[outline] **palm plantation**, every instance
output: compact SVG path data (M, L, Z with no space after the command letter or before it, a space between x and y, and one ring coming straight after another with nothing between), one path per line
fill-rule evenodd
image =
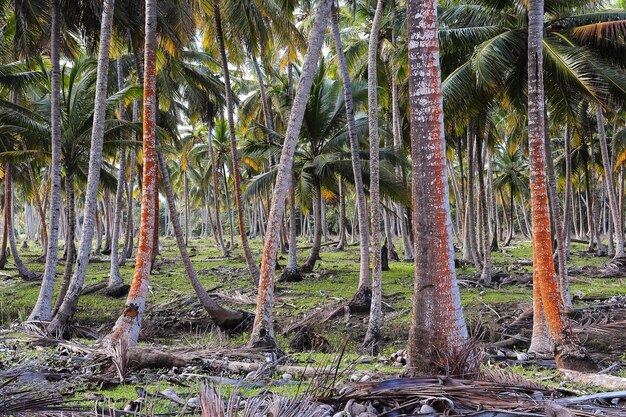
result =
M468 386L479 386L483 410L573 415L586 409L565 388L533 403L539 383L576 381L585 390L623 390L625 295L626 258L624 252L626 132L626 6L618 1L564 0L316 0L175 0L31 1L0 1L0 163L2 220L0 325L13 342L0 341L1 368L54 371L82 393L77 377L96 382L98 391L142 382L140 398L123 407L126 411L190 412L205 416L242 415L335 415L342 410L350 417L474 412L459 397ZM0 371L0 398L13 398L26 389L21 379ZM309 383L314 374L324 382L289 401L275 387ZM5 403L0 399L0 413L40 411L38 401ZM232 383L235 394L259 399L219 401L215 384ZM19 344L54 346L48 353L12 353ZM426 396L437 375L443 402ZM252 393L239 385L243 380L269 389ZM178 394L156 386L180 379ZM489 402L506 391L515 401ZM146 368L160 369L150 381ZM182 379L204 381L194 388Z

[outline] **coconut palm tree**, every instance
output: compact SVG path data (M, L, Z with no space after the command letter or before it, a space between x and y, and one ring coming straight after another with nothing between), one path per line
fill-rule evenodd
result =
M415 282L411 326L409 332L407 372L414 374L436 370L441 357L451 357L462 348L468 336L462 310L454 266L454 257L445 155L445 145L441 77L438 50L438 31L436 1L407 0L408 43L411 135L413 223L415 266Z

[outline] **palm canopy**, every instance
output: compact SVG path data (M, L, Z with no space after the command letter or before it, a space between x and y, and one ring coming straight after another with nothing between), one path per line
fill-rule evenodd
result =
M440 41L442 45L442 66L445 79L443 83L445 109L450 119L483 114L496 103L523 111L526 105L527 63L527 20L524 2L516 0L500 0L494 1L474 0L466 4L444 7L441 13ZM626 75L621 67L625 63L614 50L624 51L623 31L616 28L626 28L626 10L592 10L584 6L589 2L578 0L546 0L544 50L544 76L548 107L553 115L572 119L577 104L583 99L592 100L610 106L626 97ZM600 40L591 35L601 32Z
M296 194L301 206L308 208L311 204L314 187L321 187L327 196L333 196L338 193L337 186L337 176L341 177L349 183L354 184L354 176L350 157L344 97L341 82L327 78L327 66L323 59L319 65L306 108L298 147L295 154L294 170L296 178ZM381 148L381 191L395 200L407 204L408 194L399 178L395 176L393 164L405 164L404 158L395 148ZM244 147L244 153L250 158L266 158L269 152L279 156L281 148L282 135L261 125L257 125L256 129L263 132L269 139L249 140ZM249 196L271 186L276 176L276 169L272 169L255 177L247 187L245 195ZM356 116L357 135L362 143L362 150L366 149L368 125L367 116L359 112ZM355 108L360 108L367 99L367 85L355 81L352 85ZM360 153L362 160L363 178L365 185L369 184L369 151L363 150Z

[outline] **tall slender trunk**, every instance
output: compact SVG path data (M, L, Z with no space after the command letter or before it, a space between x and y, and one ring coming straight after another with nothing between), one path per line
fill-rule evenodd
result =
M566 254L566 240L563 221L561 214L561 207L558 197L552 152L551 139L549 135L547 112L544 106L544 116L545 134L544 142L545 162L548 184L548 194L552 218L551 224L554 230L556 237L556 247L559 281L559 288L567 309L571 306L571 302L566 302L571 298L565 292L566 288L560 284L568 281L568 272Z
M618 232L616 235L616 243L615 258L624 257L624 239L623 228L621 222L621 217L613 174L613 166L611 162L608 150L602 106L598 103L596 104L597 116L598 139L600 144L601 155L604 168L604 172L606 187L611 215L615 228Z
M338 11L334 6L331 12L331 22L338 62L343 83L344 100L346 108L348 133L350 143L351 159L354 177L359 237L360 260L359 275L359 284L351 306L365 309L369 308L371 296L370 269L370 243L367 212L361 165L354 113L354 108L351 82L338 25Z
M7 180L5 176L4 181L4 186L5 186L3 202L3 217L2 240L2 244L0 256L0 269L5 269L8 257L8 252L7 248L8 244L8 226L9 204L9 195L7 191Z
M123 285L123 281L120 275L119 266L119 242L120 228L122 220L122 208L124 193L124 187L126 175L126 150L123 144L119 151L119 172L115 197L115 204L113 226L111 239L110 272L108 286L109 291L119 287ZM124 88L124 81L122 63L119 57L117 59L117 86L119 92ZM120 102L118 110L119 114L118 116L121 121L126 119L124 104Z
M590 192L591 204L591 222L593 226L593 232L597 246L597 253L600 255L605 255L606 249L605 245L602 242L600 229L601 225L600 220L600 208L597 200L597 190L595 172L596 163L595 158L595 152L593 144L593 137L590 135L590 160L591 168L589 172L590 176L590 184L591 188Z
M16 241L14 225L15 212L14 205L13 176L13 168L11 164L6 164L5 173L5 179L6 187L5 191L8 195L9 200L8 207L8 213L7 222L9 242L11 250L11 254L14 263L22 279L29 281L39 278L39 275L28 268L20 258Z
M59 335L64 333L76 309L80 293L82 289L90 255L94 231L94 218L96 210L100 173L103 157L103 146L105 113L107 102L107 94L109 54L111 37L114 0L104 0L102 14L97 68L96 91L94 105L93 125L91 143L88 175L85 198L84 217L81 235L81 242L71 283L63 303L57 314L48 327L48 331L52 334Z
M132 257L134 242L134 225L133 216L134 200L133 196L135 176L135 160L136 154L134 144L137 134L134 130L131 134L131 143L129 165L128 197L127 204L127 217L125 243L123 256L120 262L120 267L124 264L126 259ZM133 110L132 118L133 122L137 122L138 118L138 100L133 100Z
M226 201L226 205L227 211L229 218L229 232L230 236L229 247L231 250L234 249L234 224L233 213L231 205L231 201L229 193L229 189L226 177L225 165L222 165L222 177L224 185L224 189Z
M559 290L554 264L550 234L550 217L548 205L548 191L544 166L545 156L545 135L543 67L543 40L544 4L543 0L530 0L528 4L528 122L531 182L531 192L533 227L533 241L535 277L540 289L543 308L549 337L555 345L554 353L558 368L585 370L596 369L595 365L583 349L572 329Z
M481 229L482 237L482 245L481 249L483 254L481 275L479 279L487 285L491 285L492 266L491 263L491 244L489 222L489 215L487 201L487 193L484 176L484 171L483 158L486 153L487 141L489 134L489 122L486 122L484 136L482 142L476 135L476 150L478 170L478 203L480 206L480 220L482 225Z
M104 345L114 345L125 337L130 346L136 344L139 334L147 294L155 232L154 227L154 220L157 215L153 196L158 193L158 164L156 152L156 114L158 110L158 105L156 99L156 50L157 0L146 0L146 10L144 60L143 131L143 165L142 188L142 204L138 251L134 274L124 311L118 319L113 329L105 339Z
M256 315L250 341L250 346L276 346L272 318L272 310L276 257L279 243L277 237L279 233L285 205L285 199L291 179L294 155L307 103L317 68L317 62L319 58L324 39L324 34L332 0L322 0L318 3L313 24L310 31L307 53L304 58L300 79L291 110L278 169L270 210L262 259L260 279L259 283Z
M58 311L68 290L72 275L75 253L74 235L75 235L76 226L74 182L74 173L73 169L66 169L65 185L66 193L67 217L67 228L65 241L67 249L66 254L63 279L56 300L52 313L53 318Z
M339 242L336 247L337 250L343 250L345 246L346 242L346 225L345 202L345 187L343 183L343 179L339 178L338 182L339 194L339 220L338 218L339 227L338 234L339 238Z
M219 180L219 175L213 148L212 134L213 115L211 111L207 118L208 122L208 134L207 143L210 157L213 186L214 190L213 191L215 211L216 231L218 238L220 248L224 257L229 256L229 253L224 242L223 231L220 209Z
M571 245L571 236L570 225L573 219L574 224L576 227L576 221L575 217L576 211L576 207L572 205L573 199L572 168L571 154L572 150L572 146L571 142L572 138L572 132L569 124L566 124L565 129L565 141L564 145L565 155L565 182L566 184L564 200L563 221L563 229L565 240L565 251L566 261L569 257ZM561 282L562 295L569 294L569 283L566 275L567 281ZM571 300L564 298L565 304L570 304Z
M215 29L218 43L225 86L225 94L227 119L229 132L231 153L233 169L232 173L234 185L235 203L237 211L238 223L242 247L250 275L255 285L259 286L259 270L250 249L246 232L243 202L241 192L241 174L239 170L239 164L233 112L233 102L228 63L224 41L219 3L217 1L214 6Z
M185 241L185 245L188 246L189 244L190 230L189 207L189 193L187 175L186 171L183 171L183 175L184 201L185 231L184 235Z
M407 372L412 375L424 372L439 371L437 363L442 363L441 359L455 354L462 348L468 338L454 266L454 255L450 206L445 157L445 142L438 37L436 1L407 0L410 119L411 123L412 189L415 268L415 281L412 318L409 332Z
M363 348L375 355L379 354L382 323L382 270L380 218L380 174L379 149L380 145L378 120L377 71L378 45L379 34L384 4L384 0L378 0L374 17L371 28L368 49L368 120L370 147L370 188L371 232L372 274L372 296L368 326L365 338L363 342Z
M482 265L479 259L476 238L476 232L475 227L477 218L474 198L475 156L475 124L470 120L467 129L467 165L468 169L465 219L464 232L463 255L464 259L472 261L477 268Z
M60 20L60 13L59 0L51 0L50 6L51 22L50 58L51 62L51 95L50 99L51 113L51 151L50 180L51 186L50 209L50 224L46 254L46 260L40 292L34 308L29 316L28 320L41 320L48 321L51 317L52 301L56 276L58 257L58 241L60 217L61 193L61 135L60 104L60 75L59 52Z

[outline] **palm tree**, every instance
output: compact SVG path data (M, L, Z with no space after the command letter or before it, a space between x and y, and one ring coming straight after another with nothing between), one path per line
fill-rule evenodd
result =
M259 282L256 315L249 345L276 347L272 317L272 310L275 268L275 262L279 242L277 238L280 232L285 204L285 199L291 180L294 155L311 88L315 77L317 64L323 43L328 16L331 10L332 0L321 0L318 4L313 25L309 33L308 48L304 59L300 78L290 113L289 122L278 167L278 171L268 220L261 266L261 272Z
M438 50L438 36L436 1L408 0L407 7L409 74L409 85L411 133L413 223L415 266L415 281L411 327L409 331L408 358L407 368L410 375L437 370L437 363L443 358L452 356L462 348L468 336L463 315L455 272L447 175L445 160L445 145L441 80Z
M596 370L596 366L584 350L573 332L564 308L564 303L559 291L552 251L548 197L544 157L545 126L543 64L544 0L529 0L528 7L528 127L531 178L530 183L533 227L534 279L541 299L542 313L534 313L535 324L544 317L550 339L556 344L555 359L559 368L579 370Z
M52 334L64 334L78 302L78 298L82 289L91 251L94 229L93 225L96 212L99 180L103 157L102 146L103 148L105 114L106 106L106 95L108 80L108 74L109 52L111 40L114 0L104 0L101 23L97 68L96 93L94 103L94 112L90 156L89 172L86 190L83 227L81 234L81 242L76 261L75 271L66 296L55 317L48 326L48 331Z
M148 279L150 274L155 230L154 226L156 214L154 200L154 196L158 191L157 184L158 164L156 150L156 115L158 108L156 97L156 83L157 79L156 62L157 36L157 0L146 0L145 17L144 73L143 118L143 165L142 188L142 207L138 251L133 278L124 310L111 331L105 339L105 344L113 346L125 339L131 347L136 343L139 335L148 287Z
M380 229L380 180L379 151L378 101L377 62L379 33L383 9L383 0L378 0L374 18L370 33L368 52L368 111L370 146L370 192L371 226L372 274L372 297L368 327L363 346L369 350L370 346L373 355L378 355L380 347L380 336L382 321L382 275Z

